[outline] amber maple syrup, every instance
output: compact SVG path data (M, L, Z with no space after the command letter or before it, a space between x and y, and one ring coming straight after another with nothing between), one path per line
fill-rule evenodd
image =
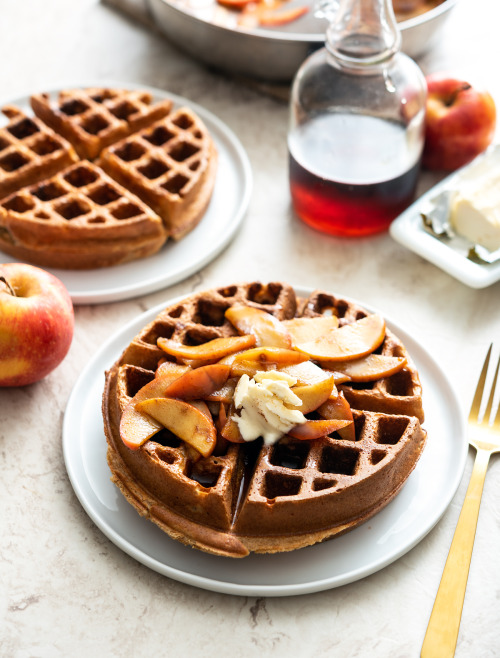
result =
M289 170L290 190L295 211L300 218L315 229L338 236L363 236L383 231L414 199L419 169L420 150L418 139L412 140L411 130L395 122L366 115L331 113L320 116L289 133Z

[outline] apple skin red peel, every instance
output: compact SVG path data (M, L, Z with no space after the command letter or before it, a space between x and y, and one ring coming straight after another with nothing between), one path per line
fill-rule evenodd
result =
M496 124L496 107L492 96L486 91L474 86L460 78L437 72L426 77L428 93L426 108L425 131L425 142L422 163L425 168L433 170L453 171L463 166L485 150L491 143L494 137Z
M44 378L58 366L66 356L72 342L74 327L74 315L72 302L68 292L62 282L55 276L39 268L23 263L0 264L0 387L13 387L31 384Z

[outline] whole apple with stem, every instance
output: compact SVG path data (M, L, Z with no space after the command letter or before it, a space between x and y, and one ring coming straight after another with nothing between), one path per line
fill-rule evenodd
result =
M431 74L426 77L428 93L426 106L425 141L422 163L426 169L452 171L468 163L487 148L493 140L496 124L496 109L494 100L488 92L475 87L466 81L444 74Z
M74 317L72 301L63 283L55 276L39 268L23 263L0 264L0 386L5 387L21 386L33 383L43 378L58 366L69 350L72 340L74 328Z

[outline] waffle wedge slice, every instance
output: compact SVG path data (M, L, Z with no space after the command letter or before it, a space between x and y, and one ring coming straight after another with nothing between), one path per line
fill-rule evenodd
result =
M44 266L68 269L88 269L108 266L126 262L153 254L161 248L167 239L167 234L159 217L139 199L110 178L95 165L86 160L74 164L52 177L9 196L0 202L0 249L16 258Z

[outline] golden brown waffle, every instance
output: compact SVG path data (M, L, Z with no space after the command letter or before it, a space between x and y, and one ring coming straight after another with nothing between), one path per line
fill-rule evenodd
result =
M106 172L136 194L162 218L172 238L178 240L195 227L205 212L212 194L217 164L217 154L212 140L202 121L189 108L181 108L149 127L106 149L102 154L99 163Z
M103 400L103 418L108 447L108 461L114 481L127 499L140 513L154 522L172 537L202 550L224 556L241 557L251 552L278 552L304 547L348 531L372 516L396 495L413 469L424 447L426 436L417 416L407 413L403 395L393 396L391 413L375 410L354 410L355 440L344 440L337 434L311 441L300 441L287 436L272 446L263 446L262 441L239 444L220 445L210 457L193 462L185 444L166 430L162 430L136 450L128 449L120 438L119 425L122 411L138 391L154 378L156 368L165 355L156 345L158 337L172 338L186 345L201 344L214 338L235 335L235 330L223 314L233 304L245 304L265 310L283 320L298 316L340 312L343 324L365 316L367 311L348 302L316 291L308 300L297 300L291 287L281 283L261 284L256 282L212 290L191 296L166 308L136 336L107 374ZM416 388L405 392L412 398L420 397L421 391L417 373L413 368L412 375ZM337 303L322 306L323 299ZM373 407L379 398L375 394Z
M71 145L36 118L26 116L19 108L12 106L2 107L2 112L9 120L7 124L0 128L0 200L27 185L31 185L60 171L78 159Z
M0 202L0 249L17 258L43 266L76 269L98 268L125 262L154 253L160 249L167 237L160 218L140 200L109 177L95 165L87 161L81 161L71 166L49 179L23 189Z
M66 138L74 147L80 157L92 160L98 157L103 148L151 124L171 111L172 104L171 100L164 100L152 105L152 96L148 91L101 88L90 88L86 89L74 89L61 91L53 101L48 93L35 94L31 98L31 105L36 115L56 132Z

